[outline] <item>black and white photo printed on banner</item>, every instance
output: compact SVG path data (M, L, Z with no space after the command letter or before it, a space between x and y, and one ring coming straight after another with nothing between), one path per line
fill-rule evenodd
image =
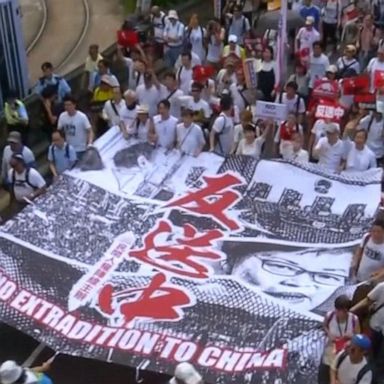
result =
M176 152L168 153L137 143L130 146L119 138L109 137L108 142L98 141L79 168L63 175L52 187L53 191L42 196L3 226L0 235L0 306L3 320L64 353L94 358L171 373L178 362L187 360L195 363L208 382L223 383L306 383L315 381L325 338L321 328L321 319L337 291L349 286L347 276L353 248L371 224L380 198L380 173L367 174L360 178L326 174L321 170L278 161L257 161L244 157L223 158L207 153L196 158L186 157ZM350 200L342 199L347 189ZM106 135L120 135L111 129Z

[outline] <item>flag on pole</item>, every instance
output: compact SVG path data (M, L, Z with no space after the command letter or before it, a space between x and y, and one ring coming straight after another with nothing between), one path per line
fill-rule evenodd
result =
M286 71L286 55L287 33L287 0L281 0L280 16L278 28L277 49L276 63L277 63L276 69L275 80L275 88L279 89L282 85L282 83L285 79Z

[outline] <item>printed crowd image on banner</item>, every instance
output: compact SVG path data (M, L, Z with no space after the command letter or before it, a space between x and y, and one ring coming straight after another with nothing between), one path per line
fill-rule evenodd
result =
M238 156L225 159L213 154L204 153L197 158L151 148L142 143L124 142L113 128L100 140L78 168L62 176L53 189L4 225L0 234L0 304L2 320L63 353L109 361L171 374L178 362L191 361L209 383L229 383L243 381L249 383L315 383L325 339L321 326L322 316L332 307L337 294L354 292L347 277L354 249L370 226L378 208L381 173L375 171L360 175L332 175L316 167L276 161L260 161Z

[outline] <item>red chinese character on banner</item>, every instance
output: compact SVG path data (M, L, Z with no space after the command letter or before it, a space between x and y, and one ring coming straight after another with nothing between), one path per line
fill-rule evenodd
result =
M178 207L186 211L192 212L199 215L212 217L215 221L231 230L236 230L240 228L239 224L234 220L230 219L224 211L238 202L241 198L241 194L231 188L234 186L243 184L243 180L231 173L226 173L216 177L203 176L206 186L194 192L189 192L188 194L169 203L164 207Z
M144 246L140 249L130 251L129 256L137 259L141 262L151 265L162 270L174 273L181 276L196 278L207 278L210 274L210 268L195 258L216 261L222 259L222 253L218 250L214 250L212 242L223 237L223 233L219 230L208 230L200 234L195 227L189 224L183 225L183 235L180 236L175 233L175 229L170 222L163 220L159 220L154 228L144 237ZM173 238L169 239L171 234L174 234Z
M184 290L166 282L165 274L159 273L154 275L151 281L148 285L137 288L131 288L119 291L114 291L113 285L107 284L101 289L98 299L98 307L102 313L111 317L118 321L120 326L129 324L136 319L162 320L167 321L175 321L181 319L183 314L182 307L193 305L195 300L187 294Z

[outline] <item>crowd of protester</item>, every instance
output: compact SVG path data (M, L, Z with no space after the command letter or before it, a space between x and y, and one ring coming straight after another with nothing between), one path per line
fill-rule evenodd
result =
M332 172L364 172L384 165L384 3L380 0L294 0L289 3L287 45L284 55L287 59L284 70L286 77L280 82L281 69L277 61L278 31L271 28L259 33L257 26L261 18L268 18L267 4L261 3L258 12L249 8L248 1L223 1L222 14L203 25L197 14L181 21L177 11L153 6L147 18L150 25L149 33L145 35L136 31L134 22L127 21L118 33L118 48L114 63L101 55L97 45L91 45L86 60L82 91L88 95L87 107L81 111L66 79L56 74L50 62L42 63L42 76L33 89L40 99L42 128L51 143L47 155L52 180L80 160L94 140L112 127L119 126L123 140L132 138L169 149L177 149L187 155L197 156L203 151L210 151L226 156L235 154L263 158L280 158L292 161L317 163ZM325 317L324 326L328 339L319 373L319 383L344 384L370 383L377 378L371 362L377 367L383 345L384 305L384 245L384 222L377 220L358 248L351 269L351 277L358 282L366 282L352 300L343 296L336 298L335 309ZM17 204L22 206L46 192L46 182L35 168L35 157L29 146L29 117L25 106L12 91L7 98L4 110L9 134L8 143L3 152L1 171L3 185L11 191ZM281 120L258 117L256 103L270 102L286 106L286 117ZM0 372L3 381L3 369L12 377L29 374L13 363L8 363ZM116 62L124 68L122 78L112 71ZM166 69L160 77L155 69L160 61ZM295 12L295 26L290 22ZM18 379L6 383L26 382ZM194 373L196 383L202 380Z

